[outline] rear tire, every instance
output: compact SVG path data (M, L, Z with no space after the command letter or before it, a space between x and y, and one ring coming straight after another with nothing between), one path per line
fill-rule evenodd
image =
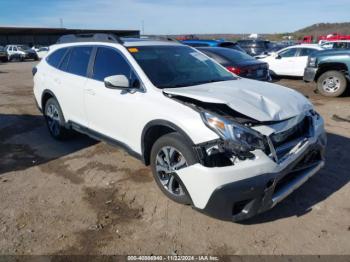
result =
M342 73L338 71L327 71L320 76L317 81L317 89L322 95L330 97L337 97L342 95L346 91L347 85L348 85L347 80L343 73Z
M65 120L62 111L58 102L55 98L49 98L45 105L44 114L47 125L47 126L52 137L57 140L64 140L68 138L70 134L70 130L65 127Z
M150 159L152 172L158 186L165 195L177 203L186 204L191 204L191 199L184 185L180 179L176 174L176 170L198 163L197 158L193 149L179 133L170 133L159 138L152 147Z

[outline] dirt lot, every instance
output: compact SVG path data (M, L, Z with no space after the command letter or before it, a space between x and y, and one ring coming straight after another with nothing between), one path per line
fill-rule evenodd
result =
M283 80L278 83L294 88L308 95L326 121L329 143L326 166L323 170L271 211L242 224L238 224L216 220L199 213L188 206L179 205L167 199L156 186L149 169L120 149L79 136L66 143L57 142L50 138L42 117L36 109L32 92L31 62L0 64L0 254L201 254L205 253L216 254L350 254L350 97L333 99L324 98L312 92L313 84L305 84L299 80Z

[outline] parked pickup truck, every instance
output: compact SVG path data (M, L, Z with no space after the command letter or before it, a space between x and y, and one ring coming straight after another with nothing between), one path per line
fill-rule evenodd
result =
M343 95L349 85L350 76L349 78L350 62L350 50L325 50L310 55L308 59L307 67L305 69L303 78L305 82L311 82L313 81L317 83L317 90L323 95L333 97L337 97Z

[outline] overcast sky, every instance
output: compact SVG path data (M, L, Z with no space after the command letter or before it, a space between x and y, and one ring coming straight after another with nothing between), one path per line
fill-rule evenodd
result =
M144 21L145 34L174 34L197 33L262 33L291 32L315 23L326 22L343 22L350 21L350 0L234 0L0 0L0 26L25 26L60 27L60 18L63 18L63 26L69 28L120 29L141 29Z

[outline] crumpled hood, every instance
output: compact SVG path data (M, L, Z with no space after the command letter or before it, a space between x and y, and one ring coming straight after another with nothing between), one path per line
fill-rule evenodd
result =
M301 94L291 89L275 84L245 79L239 79L237 80L211 83L200 85L187 87L163 89L163 91L168 94L187 97L204 102L225 104L234 110L242 114L262 122L267 121L278 121L287 119L301 114L313 108L312 104Z

